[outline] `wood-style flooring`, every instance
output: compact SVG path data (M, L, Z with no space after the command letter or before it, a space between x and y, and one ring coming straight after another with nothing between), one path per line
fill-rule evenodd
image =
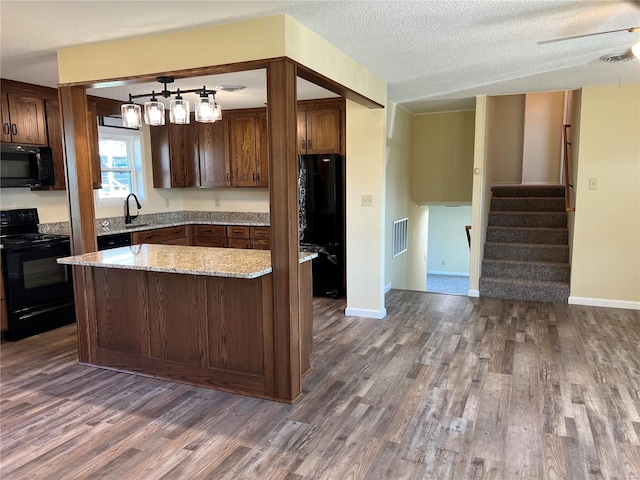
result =
M344 317L344 301L316 298L314 302L314 350L311 373L304 380L305 395L294 406L78 365L75 328L70 326L1 347L1 440L0 477L4 479L261 479L270 480L319 479L640 479L640 311L484 299L392 290L387 296L387 318L380 320Z

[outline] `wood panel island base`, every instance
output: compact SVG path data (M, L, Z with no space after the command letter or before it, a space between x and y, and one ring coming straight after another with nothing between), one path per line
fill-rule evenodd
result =
M279 401L292 402L296 398L281 398L276 395L276 371L275 350L277 330L274 325L270 251L145 244L119 248L59 259L59 263L69 264L81 268L93 289L87 293L88 325L78 324L79 344L86 342L87 362L81 358L81 363ZM316 254L300 253L299 332L289 332L294 341L293 354L299 354L301 377L310 370L309 358L312 347L312 315L311 260Z

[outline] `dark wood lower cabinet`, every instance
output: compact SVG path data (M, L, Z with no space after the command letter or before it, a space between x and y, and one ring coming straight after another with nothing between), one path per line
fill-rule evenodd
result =
M201 386L292 403L296 398L278 398L273 396L276 375L275 355L276 335L273 322L272 274L268 274L254 279L229 278L104 268L85 267L86 274L93 277L95 300L89 303L95 310L96 325L88 329L87 348L95 350L90 358L97 359L94 365ZM300 316L299 349L302 375L310 369L312 317L311 265L309 261L300 264Z

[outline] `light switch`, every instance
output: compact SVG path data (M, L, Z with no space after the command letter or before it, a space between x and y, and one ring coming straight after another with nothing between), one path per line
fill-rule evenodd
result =
M373 206L373 195L362 195L361 198L361 202L362 206Z
M592 190L597 190L598 186L597 178L590 178L589 181L589 189Z

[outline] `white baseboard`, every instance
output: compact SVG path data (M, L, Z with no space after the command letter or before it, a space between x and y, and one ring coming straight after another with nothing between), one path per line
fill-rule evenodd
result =
M392 288L392 284L390 283L388 284L384 287L384 292L385 294L389 292Z
M353 316L366 318L383 319L386 315L386 309L377 310L365 309L349 308L345 308L345 316Z
M441 275L458 276L462 276L469 277L469 273L454 272L436 271L427 271L427 274L434 275Z
M598 307L617 308L635 310L640 310L640 302L617 300L580 297L570 296L568 299L568 303L572 305L594 306Z
M470 297L479 298L479 290L471 289L469 289L468 292L468 296Z

